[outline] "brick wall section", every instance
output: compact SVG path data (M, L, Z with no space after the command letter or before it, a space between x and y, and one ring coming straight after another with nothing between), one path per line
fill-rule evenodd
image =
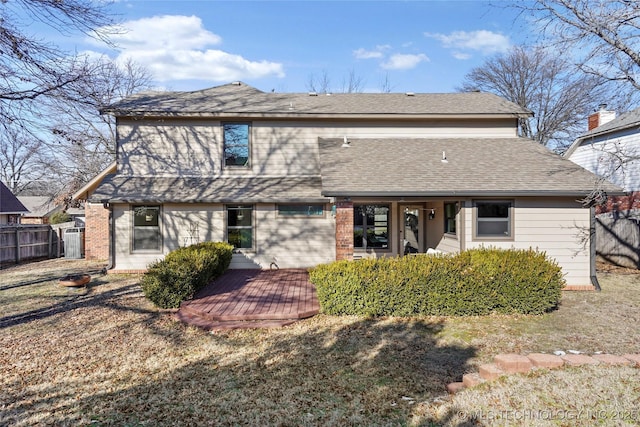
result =
M352 260L353 258L354 247L353 220L354 216L353 203L349 201L336 202L336 260Z
M626 196L609 196L605 205L596 207L596 214L617 211L623 211L635 209L640 209L640 192L632 192Z
M102 204L94 204L86 202L85 207L85 258L88 260L107 260L109 256L109 209L105 209Z

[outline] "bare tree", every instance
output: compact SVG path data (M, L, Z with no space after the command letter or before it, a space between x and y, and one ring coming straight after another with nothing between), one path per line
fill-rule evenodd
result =
M306 85L308 91L318 93L332 93L331 80L327 71L323 70L320 76L310 75ZM362 76L360 76L352 69L342 80L341 88L340 88L339 93L358 93L363 91L364 84L365 82Z
M631 0L533 0L529 2L518 2L514 7L519 8L527 20L532 15L539 25L546 40L568 56L574 56L577 65L583 72L615 82L621 83L636 94L640 87L640 2Z
M380 89L381 93L390 93L392 90L392 85L388 73L385 73L385 75L380 84Z
M55 195L60 201L69 201L72 194L115 159L116 132L114 118L109 115L100 115L101 109L121 99L141 90L149 88L151 77L145 69L132 62L119 65L107 57L103 57L94 62L91 68L92 74L81 83L73 83L66 89L74 94L73 98L53 98L45 100L41 105L46 120L41 127L47 131L48 137L45 144L51 153L50 164L54 175L60 177L65 184Z
M67 157L83 163L83 173L90 178L115 159L115 124L112 116L99 114L101 109L136 92L150 87L151 77L147 70L129 60L122 66L106 57L102 57L93 63L91 68L92 74L80 84L74 83L69 86L69 91L76 93L73 100L66 98L45 100L43 107L47 112L47 130L52 135L51 142L63 148ZM86 178L79 181L86 181Z
M45 177L47 173L43 156L43 142L26 132L19 126L15 126L9 123L5 123L0 134L0 179L10 188L13 193L17 195L22 193L31 186L39 182Z
M0 2L0 118L7 122L20 120L28 106L32 105L32 101L43 96L64 96L63 90L69 85L80 81L88 74L85 61L71 56L54 45L29 34L26 30L32 22L39 22L47 25L64 35L74 32L105 39L106 34L101 31L113 22L106 12L107 2L97 2L90 0L14 0Z
M519 119L519 131L522 136L534 139L544 145L557 149L564 149L579 134L583 132L586 118L595 102L600 102L607 92L607 88L598 77L573 72L571 64L559 53L541 47L528 49L517 45L508 52L489 59L482 65L472 70L466 76L460 90L465 91L479 90L494 93L534 112L534 118Z
M306 85L309 92L322 93L331 93L331 84L329 76L327 70L323 70L320 76L316 77L313 73L310 75Z
M351 69L348 74L345 78L343 78L342 84L341 93L358 93L363 92L364 80L361 76L356 74L355 70Z

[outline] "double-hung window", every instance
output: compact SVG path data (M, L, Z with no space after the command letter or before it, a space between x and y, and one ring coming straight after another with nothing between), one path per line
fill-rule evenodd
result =
M232 206L227 206L227 241L237 249L252 249L254 240L253 231L253 207L250 205L234 205Z
M382 248L387 249L389 246L389 234L390 224L389 205L354 205L354 247L366 249L369 248Z
M481 201L475 201L475 238L500 239L511 238L513 233L513 217L512 213L513 207L513 202L504 200L494 201Z
M224 163L225 167L249 167L250 163L250 127L249 123L224 123L223 126L224 150Z
M132 211L133 221L132 251L160 252L162 247L162 242L160 230L160 206L134 206Z

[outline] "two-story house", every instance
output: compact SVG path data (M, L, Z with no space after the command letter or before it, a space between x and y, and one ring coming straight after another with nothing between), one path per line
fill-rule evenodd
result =
M103 111L117 117L117 172L105 176L88 200L96 212L111 211L112 223L110 235L112 267L118 271L144 270L147 264L180 246L207 240L230 241L236 248L231 268L268 268L274 261L280 268L312 266L337 259L404 255L432 250L451 252L482 246L509 248L538 248L561 264L569 285L588 286L594 272L588 238L594 212L577 201L592 191L596 176L532 141L517 137L517 121L531 112L489 93L417 94L332 94L263 92L239 82L195 92L142 93L126 99ZM609 185L610 193L620 189Z

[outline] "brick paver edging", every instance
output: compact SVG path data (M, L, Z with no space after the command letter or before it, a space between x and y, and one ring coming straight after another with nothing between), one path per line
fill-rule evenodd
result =
M623 365L640 367L640 354L627 354L620 356L609 354L597 354L590 356L583 354L568 354L560 356L540 353L532 353L526 356L517 354L500 354L494 357L494 363L480 365L478 373L468 373L463 376L462 382L455 382L447 385L447 392L453 394L465 388L473 387L485 382L494 380L505 375L528 372L533 369L555 369L565 366L600 365L608 366Z

